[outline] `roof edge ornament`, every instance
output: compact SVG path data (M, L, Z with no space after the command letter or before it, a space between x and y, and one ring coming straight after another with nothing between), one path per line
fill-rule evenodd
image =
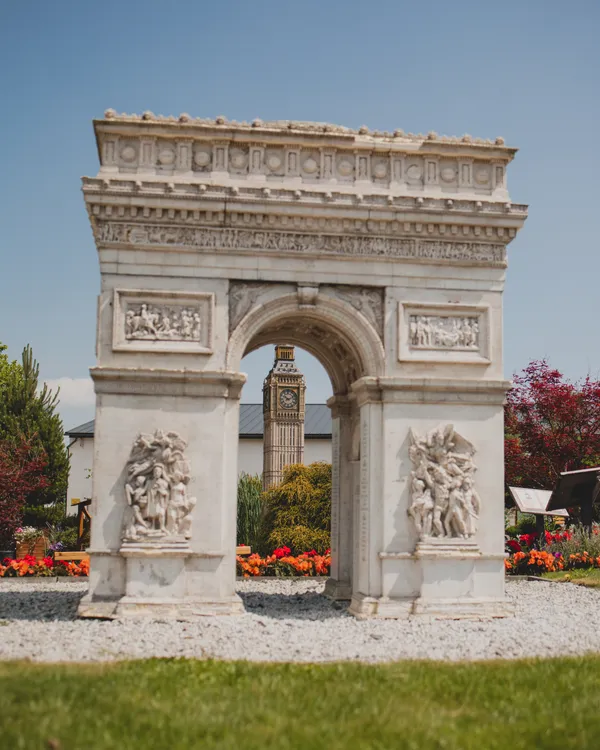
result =
M399 128L391 133L387 131L372 130L364 124L356 129L340 125L322 122L285 120L266 121L256 117L252 122L229 120L222 114L214 118L194 118L183 112L179 116L156 114L146 109L141 115L124 113L118 113L114 108L107 108L104 113L104 121L126 123L138 122L151 125L177 125L203 127L227 127L238 130L246 130L250 132L263 131L271 131L292 132L317 135L357 136L363 139L378 141L383 140L391 142L401 141L475 145L516 150L506 146L504 138L499 136L494 139L475 138L467 134L460 137L455 136L439 135L433 130L426 134L407 133Z

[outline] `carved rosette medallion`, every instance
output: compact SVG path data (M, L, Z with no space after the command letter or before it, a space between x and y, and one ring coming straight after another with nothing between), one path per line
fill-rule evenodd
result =
M411 429L409 454L413 467L409 478L411 503L408 514L412 519L421 542L435 538L457 540L471 539L476 534L481 505L479 497L474 487L474 476L476 469L473 459L476 451L473 445L456 433L451 424L434 429L422 436L417 436Z
M197 499L188 495L187 487L190 481L190 465L184 454L187 443L175 432L164 432L157 429L154 434L139 434L134 443L127 464L124 492L127 503L123 528L123 543L166 544L191 539L191 514Z
M119 351L139 351L208 353L212 352L212 324L214 297L212 293L180 292L170 292L155 290L114 290L113 349Z

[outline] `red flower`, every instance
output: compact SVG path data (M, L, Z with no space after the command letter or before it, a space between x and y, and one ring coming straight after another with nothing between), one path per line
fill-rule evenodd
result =
M511 539L506 542L506 546L513 552L517 552L521 551L521 547L519 543L515 540Z
M54 561L52 557L48 556L47 556L42 559L42 564L47 568L52 568L54 565Z
M519 540L520 544L529 547L535 542L537 538L537 534L533 533L525 534L519 536Z

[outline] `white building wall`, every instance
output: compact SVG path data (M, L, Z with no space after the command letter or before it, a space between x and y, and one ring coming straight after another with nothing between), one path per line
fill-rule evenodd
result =
M256 439L242 438L239 441L238 458L238 474L245 473L252 475L257 475L261 476L263 472L263 439Z
M255 439L241 438L239 442L238 465L238 473L242 473L262 475L263 469L263 440ZM332 454L330 439L305 439L304 462L307 465L314 462L323 461L330 463Z
M71 498L83 499L92 497L92 482L90 474L93 462L93 438L80 438L69 448L70 458L70 467L67 500L67 510L69 514L78 512L75 506L71 506ZM263 439L240 438L239 442L238 465L238 473L244 472L251 475L262 475L263 469ZM306 465L319 461L331 462L331 439L306 439L305 444L304 461Z
M331 439L305 439L304 463L307 465L316 462L324 462L331 463L332 459L332 443Z
M70 465L69 478L67 494L67 514L73 514L77 513L77 507L71 505L71 500L74 498L81 500L92 497L92 485L91 472L93 464L93 450L94 442L93 438L79 438L69 447Z

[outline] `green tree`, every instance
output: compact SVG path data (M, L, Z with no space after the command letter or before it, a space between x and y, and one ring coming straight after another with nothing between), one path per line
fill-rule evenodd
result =
M287 546L291 548L293 554L299 554L313 549L322 554L330 547L331 497L331 465L324 462L317 462L308 466L297 464L286 467L282 483L269 491L264 495L265 507L263 518L260 550L262 554L269 554L276 548Z
M27 505L37 505L62 501L66 494L69 466L62 421L56 411L58 400L58 391L54 393L44 384L39 388L39 365L34 358L29 344L23 351L21 363L10 362L5 353L6 347L0 344L0 440L16 446L25 439L37 454L45 457L46 463L43 473L47 480L46 486L34 491L27 496Z

